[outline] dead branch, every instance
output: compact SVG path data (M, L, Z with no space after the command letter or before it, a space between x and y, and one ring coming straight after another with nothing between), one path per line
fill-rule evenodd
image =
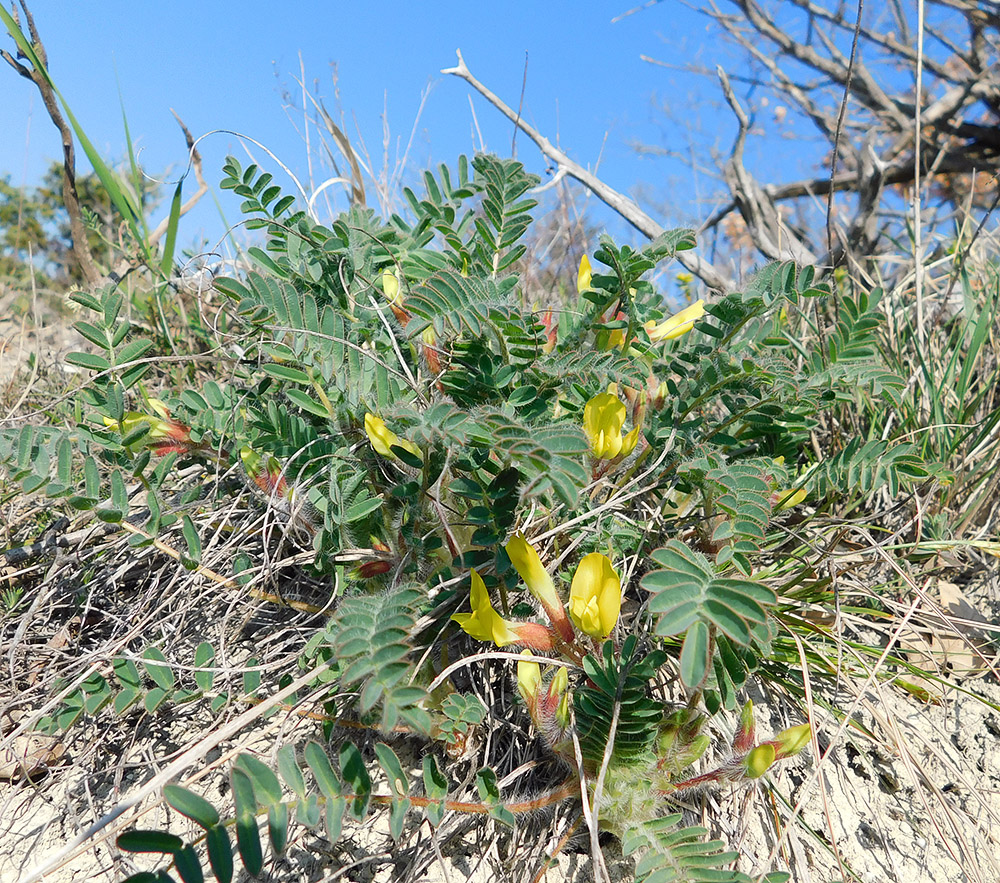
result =
M555 163L559 171L577 180L642 233L652 239L664 232L662 226L640 208L635 202L612 188L557 149L540 133L522 119L494 93L474 77L464 62L462 53L457 51L458 63L454 68L443 69L442 73L456 76L468 83L531 139L546 157ZM725 291L732 288L734 282L703 258L688 251L678 252L677 259L688 270L699 278L709 287Z
M88 283L94 287L100 282L101 276L88 243L76 186L75 167L75 149L72 133L60 109L51 83L46 75L48 63L46 50L38 34L33 17L24 0L20 0L32 45L44 70L22 64L6 50L0 50L0 56L21 76L32 82L39 91L48 115L60 133L63 150L63 200L69 218L73 253ZM17 7L12 5L12 17L20 28L20 18Z
M0 56L21 76L31 81L39 91L48 114L59 131L63 147L63 199L70 224L72 251L88 284L94 288L109 281L116 282L140 264L131 257L122 257L106 277L98 267L88 243L76 181L75 166L75 147L72 132L64 117L48 73L47 53L38 33L34 20L25 0L19 0L28 28L28 36L42 68L23 64L9 52L0 48ZM203 175L201 158L192 135L176 112L172 111L184 134L191 164L199 188L180 208L180 217L188 213L209 190ZM149 235L147 245L153 248L162 238L169 228L169 217L163 220ZM20 28L20 14L16 6L12 6L12 16Z
M919 96L911 85L882 71L914 71L917 59L907 5L895 1L872 15L889 15L891 24L854 20L854 5L824 0L776 0L765 7L763 0L706 0L705 14L756 64L733 81L753 82L762 71L771 76L768 85L781 103L795 108L821 134L827 153L815 156L816 164L828 164L838 129L835 102L847 94L849 111L843 125L846 155L837 173L781 184L755 181L742 164L743 145L748 133L748 116L724 81L722 89L741 129L724 169L730 200L704 223L703 229L719 225L738 210L756 247L767 257L785 257L796 248L777 224L779 203L800 200L804 211L818 211L817 198L841 191L858 197L841 205L840 240L828 255L818 230L801 233L799 259L814 253L824 265L851 252L853 260L865 260L877 254L885 230L900 229L900 219L885 199L886 188L896 188L904 199L912 192L917 168L928 171L920 177L921 195L931 223L942 222L946 212L961 212L968 193L976 191L978 208L989 206L991 194L977 192L983 175L997 169L1000 157L1000 4L957 0L930 0L945 10L924 27L925 45L931 41L937 48L921 55L922 85ZM840 48L854 38L856 27L859 44L854 66ZM919 136L914 136L918 107L920 124Z
M739 124L739 130L729 159L724 166L723 174L755 245L768 258L776 260L791 260L801 264L815 264L815 256L782 221L773 201L747 171L743 163L743 155L746 136L750 126L748 117L736 98L725 72L719 66L718 74L725 98L736 116Z

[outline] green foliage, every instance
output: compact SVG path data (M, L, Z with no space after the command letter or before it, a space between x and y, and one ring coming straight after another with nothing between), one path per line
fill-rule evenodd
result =
M661 651L643 652L635 635L628 635L616 659L612 641L604 643L600 659L589 654L583 661L583 669L589 681L574 693L581 747L585 761L594 769L599 768L612 739L612 756L617 763L628 764L648 759L664 707L649 695L649 682L666 659L666 654ZM612 727L615 716L614 734Z
M164 787L163 797L169 806L195 823L203 833L190 843L167 831L134 829L123 831L115 841L122 851L167 855L184 883L204 879L202 851L218 883L229 883L234 877L236 855L249 875L258 876L265 866L265 851L258 820L266 817L269 853L280 857L290 840L294 825L321 830L332 845L340 839L345 818L364 823L375 805L388 808L390 836L397 842L401 839L409 813L420 807L433 826L439 825L448 802L449 784L431 755L424 756L422 776L423 795L414 799L409 775L392 747L380 741L374 745L375 762L387 785L376 790L364 757L352 742L344 742L339 749L337 764L332 763L326 746L312 740L305 745L300 760L293 746L285 744L278 752L279 775L257 757L244 753L239 755L230 769L233 813L221 813L214 804L193 790L173 784ZM492 817L511 826L515 818L500 800L495 771L484 767L475 775L479 794ZM149 871L127 877L126 883L139 883L152 877ZM235 829L235 853L231 830Z
M623 854L639 856L634 876L637 883L669 883L685 881L702 881L716 883L750 883L754 878L742 873L724 869L737 858L736 852L724 852L722 840L702 841L708 833L707 829L695 826L676 828L682 817L680 813L675 813L633 828L623 839ZM760 878L765 883L786 883L790 875L775 871Z
M217 713L237 699L251 695L253 690L233 691L221 683L216 683L215 650L211 643L204 641L195 648L193 660L195 671L191 677L179 678L170 662L159 648L150 645L142 651L140 664L128 656L116 656L111 661L111 677L95 672L77 685L63 680L57 681L58 691L68 690L55 712L40 719L39 729L48 732L65 731L83 715L94 718L106 707L112 709L116 717L122 718L139 708L151 714L161 710L198 701L206 701L211 711Z
M687 687L694 689L702 685L714 657L714 634L719 631L736 646L749 646L754 639L767 640L768 607L777 601L773 590L759 582L742 578L722 577L706 556L675 540L652 552L652 558L660 567L643 577L642 587L652 593L648 609L657 616L655 631L659 635L670 636L686 633L680 657L680 677Z
M131 315L123 294L113 286L73 296L85 312L76 327L97 351L70 357L91 376L75 399L72 425L0 428L0 463L25 492L41 492L112 524L141 517L148 537L170 539L193 570L211 548L209 533L236 499L268 513L284 535L261 537L258 521L230 522L233 572L244 589L257 568L254 552L278 541L293 543L309 575L332 597L296 665L323 690L328 732L338 721L385 731L402 728L462 753L493 710L449 685L428 693L445 660L469 647L454 622L468 622L470 569L475 568L489 597L475 601L480 632L530 647L562 656L562 675L526 673L521 693L543 740L567 757L572 716L589 777L607 760L618 777L596 815L639 857L639 879L743 879L719 870L731 858L699 830L645 822L663 813L662 794L707 746L696 709L734 708L749 676L771 650L778 594L760 573L761 550L774 548L782 498L800 489L815 509L836 501L864 507L875 493L895 493L927 475L915 444L873 431L825 457L816 454L810 435L844 402L897 402L904 384L880 359L879 293L837 298L838 320L821 344L797 338L806 310L834 303L808 267L766 266L741 290L721 297L678 339L658 340L648 332L670 313L647 276L695 242L691 230L673 231L638 249L602 237L590 282L561 320L525 301L521 272L537 180L515 161L483 156L424 174L424 195L405 190L410 215L383 220L358 206L323 225L259 167L226 160L223 185L243 198L243 211L264 236L245 275L215 281L223 300L210 375L156 363L159 344ZM333 761L325 746L311 740L300 758L291 745L277 752L277 770L246 754L231 768L232 814L175 785L163 797L204 832L193 844L135 831L123 844L168 855L185 883L200 878L202 853L219 881L233 878L234 851L251 875L264 865L259 819L266 817L271 854L281 855L293 824L323 830L331 845L376 807L388 808L390 834L399 840L414 809L437 825L450 805L448 778L429 755L416 784L388 745L344 742ZM112 669L72 685L46 726L65 729L84 715L159 713L181 702L253 702L292 679L248 660L240 689L218 678L214 647L206 641L182 661L156 647L135 647L112 660ZM524 587L504 546L517 529L568 568L606 553L616 581L622 559L653 563L638 570L649 603L607 635L592 620L621 604L601 584L559 616L566 594L561 584ZM491 769L475 776L479 811L508 826L545 803L510 803ZM612 460L595 457L593 402L609 399L620 405L599 432L638 427L633 446ZM691 709L677 709L649 686L679 678ZM627 783L650 772L660 785L638 800Z
M345 599L338 609L333 622L325 631L322 641L330 647L341 669L340 681L343 685L360 691L357 700L359 714L366 715L379 705L382 709L381 727L390 731L400 720L421 732L430 732L430 719L421 705L427 694L421 688L405 683L411 671L407 658L410 651L408 639L415 626L420 594L416 588L402 589L382 597L354 597Z

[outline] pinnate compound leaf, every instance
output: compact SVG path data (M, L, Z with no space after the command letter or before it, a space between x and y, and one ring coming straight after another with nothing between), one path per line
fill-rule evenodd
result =
M649 604L650 611L657 615L656 633L666 637L689 632L699 622L727 635L736 645L749 646L755 630L767 622L767 609L777 601L774 592L763 584L750 579L717 576L713 566L704 555L675 540L671 540L665 546L654 551L651 556L659 568L644 575L641 586L652 595ZM690 676L701 668L700 658L706 667L710 663L711 647L702 639L708 632L701 632L690 645L686 659ZM702 652L707 648L709 657Z

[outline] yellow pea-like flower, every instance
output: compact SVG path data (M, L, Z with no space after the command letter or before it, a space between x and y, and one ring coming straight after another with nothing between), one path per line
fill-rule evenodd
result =
M370 413L366 413L365 420L365 430L370 442L377 453L388 458L397 458L391 449L395 446L408 451L418 458L422 458L422 454L419 448L411 442L401 438L391 431L381 419Z
M470 597L472 613L461 613L452 615L451 619L458 623L461 628L472 637L482 641L493 642L501 647L518 641L519 637L514 631L509 623L500 616L491 605L486 587L482 579L476 571L472 569Z
M659 342L665 340L678 338L692 330L695 322L705 314L704 299L699 300L677 313L658 323L653 320L646 322L644 326L651 342Z
M541 681L541 670L538 663L530 659L526 660L521 659L517 664L517 686L520 694L530 709L534 708L537 702L537 696ZM523 650L521 654L531 656L531 650Z
M515 568L533 596L540 602L553 626L566 641L572 641L573 637L572 627L568 620L562 603L556 591L552 577L544 567L537 552L526 540L523 534L517 533L506 544L505 549Z
M583 428L588 440L594 458L610 460L630 454L635 449L641 427L637 426L624 436L622 431L626 415L626 407L617 396L617 387L612 383L608 392L599 394L588 401L584 409Z
M591 265L587 256L583 255L581 259L578 271L577 284L577 291L580 293L592 287L592 270Z
M760 778L775 761L775 747L770 743L763 743L750 751L744 760L744 766L747 778L752 779Z
M619 618L621 607L621 587L620 580L609 559L601 553L590 553L580 562L571 585L569 604L570 615L574 623L580 630L593 637L603 639L611 633Z

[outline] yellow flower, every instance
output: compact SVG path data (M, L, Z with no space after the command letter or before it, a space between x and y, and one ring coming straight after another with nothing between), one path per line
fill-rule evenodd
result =
M611 633L619 617L621 605L621 587L619 578L607 557L599 553L590 553L580 562L571 585L569 604L570 615L577 627L590 636L597 638L605 638Z
M577 286L578 294L592 287L592 272L591 265L587 256L583 255L581 259L578 271Z
M626 415L626 406L617 398L617 384L610 384L608 392L599 394L590 399L584 407L583 428L588 439L593 456L598 459L613 459L626 456L632 452L637 444L640 429L638 425L626 435L621 434Z
M372 445L376 452L385 457L396 458L396 455L391 451L393 446L401 448L409 452L418 458L422 458L421 451L415 444L399 437L389 429L381 419L370 413L366 413L365 420L365 430Z
M521 533L516 533L505 546L506 551L518 573L526 584L530 592L546 607L556 607L561 603L556 592L552 578L543 565L536 550L529 544Z
M181 443L186 443L190 441L190 428L183 424L171 418L169 410L161 400L150 398L148 403L157 416L138 412L128 412L124 414L121 423L123 434L127 436L144 424L148 427L147 440L157 441L169 439ZM119 422L109 417L103 417L103 423L110 428L119 427Z
M778 488L771 494L771 502L775 512L779 512L793 507L798 505L806 499L807 492L804 488L794 489L782 488ZM779 466L784 464L784 455L775 458L774 463Z
M678 338L693 329L695 321L705 314L704 300L700 299L694 303L660 323L651 320L645 323L644 327L651 341L655 343L660 341Z
M383 290L387 300L391 304L396 304L400 299L400 285L397 277L393 272L385 271L382 276Z
M775 506L775 512L782 511L798 505L805 500L807 493L806 489L801 488L796 490L782 489L775 492L772 496Z
M571 642L573 638L572 627L568 620L562 603L556 591L552 578L543 565L536 550L527 542L523 534L517 533L506 544L505 549L515 568L527 586L532 595L540 602L552 624L564 639Z
M462 629L471 636L482 641L491 641L501 647L518 641L519 637L513 630L510 624L497 613L492 606L483 580L476 571L472 569L470 597L473 612L469 614L455 614L450 618L457 622Z

